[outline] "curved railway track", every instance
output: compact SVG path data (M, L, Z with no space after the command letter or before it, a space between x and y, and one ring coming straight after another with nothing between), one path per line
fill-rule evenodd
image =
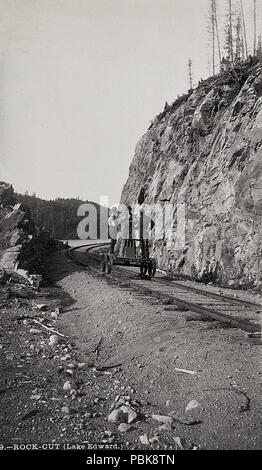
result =
M157 277L150 280L140 276L126 268L114 266L113 271L109 274L105 274L100 271L100 256L95 253L91 253L92 250L96 250L109 245L108 243L100 243L102 244L83 245L69 249L68 254L74 261L90 271L94 275L101 278L106 279L108 283L116 285L121 288L134 291L139 295L150 296L162 301L166 305L165 310L174 311L178 309L195 313L210 320L214 320L229 326L239 328L250 333L256 333L261 332L261 305L256 303L202 289L186 285L169 276L167 277ZM77 251L84 248L85 252Z

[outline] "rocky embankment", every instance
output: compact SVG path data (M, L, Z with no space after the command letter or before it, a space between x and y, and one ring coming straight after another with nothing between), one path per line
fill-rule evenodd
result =
M28 208L20 203L16 203L13 187L9 184L0 181L0 278L3 279L12 276L18 276L24 279L32 285L38 287L45 275L45 259L48 254L62 246L62 244L53 239L46 230L36 228L32 222Z
M217 282L227 286L261 288L262 202L262 63L253 59L231 71L227 71L201 82L196 89L181 97L154 119L150 127L137 145L127 181L122 191L122 202L130 205L136 202L141 189L145 189L145 204L170 203L176 208L178 204L185 204L186 216L186 235L184 247L178 250L169 247L165 239L153 242L153 250L160 268L195 279L207 282ZM166 219L165 225L171 221Z

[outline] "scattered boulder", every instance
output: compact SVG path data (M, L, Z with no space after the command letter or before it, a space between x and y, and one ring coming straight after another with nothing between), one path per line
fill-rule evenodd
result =
M198 419L193 419L185 417L187 416L182 416L177 414L174 412L172 412L172 416L173 420L185 425L189 426L193 425L197 425L202 423L202 420Z
M63 386L63 390L67 392L67 391L71 391L72 390L72 386L70 381L66 381Z
M152 415L152 418L157 421L165 424L172 424L173 420L173 418L169 416L159 415Z
M39 394L33 394L35 395L31 395L30 399L35 400L33 401L38 401L41 397L41 395Z
M37 304L36 306L38 310L43 311L44 311L48 310L48 306L45 304Z
M193 401L190 401L186 407L185 411L187 412L191 410L199 407L200 406L201 406L199 402L195 400L191 400Z
M121 396L117 398L116 402L116 406L119 407L125 404L126 401L123 396Z
M30 331L31 334L40 334L43 332L39 329L35 328L31 328Z
M82 363L78 363L78 368L81 369L85 368L86 367L86 363L84 362Z
M70 410L69 407L65 406L63 406L61 410L63 414L69 415L70 414Z
M130 406L123 405L120 409L123 413L123 414L127 416L127 423L129 424L136 420L138 415L137 414Z
M184 440L179 437L175 437L174 440L178 447L183 450L185 449L185 444Z
M134 427L130 424L126 423L122 423L118 426L118 430L123 433L125 433L131 430Z
M161 431L168 431L168 432L172 431L173 427L172 429L172 424L170 423L166 423L162 424L161 426L159 426L158 430Z
M49 345L53 347L57 345L59 342L59 336L55 334L54 334L50 336L49 339Z
M139 439L140 439L140 442L144 445L148 445L150 444L147 434L143 434L145 435L141 435Z
M159 442L159 440L158 436L154 436L148 440L150 441L149 442L152 444L156 442Z
M123 421L124 415L122 410L120 409L115 409L110 413L108 417L108 421L112 423L117 423Z

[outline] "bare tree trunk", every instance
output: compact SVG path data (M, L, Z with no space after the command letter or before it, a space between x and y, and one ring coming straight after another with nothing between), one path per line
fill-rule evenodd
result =
M245 42L244 38L243 27L241 29L241 50L242 60L244 61L246 57L245 46Z
M237 22L235 28L236 33L235 40L236 45L235 50L235 61L238 62L241 60L242 45L241 30L241 21L240 14L237 19Z
M215 0L211 0L211 21L212 39L212 67L213 75L215 75L215 18L214 14Z
M232 65L234 64L233 49L233 30L232 13L232 0L228 0L229 6L229 48L230 58Z
M217 38L218 51L219 57L219 61L221 67L222 59L221 48L220 43L219 32L218 28L217 13L217 9L216 0L214 0L214 20L216 32Z
M246 28L245 21L245 17L244 13L243 4L242 0L240 0L241 9L241 13L243 25L244 39L245 49L245 53L247 59L248 56L248 52L247 41Z
M261 60L262 54L262 37L260 33L258 37L257 53L258 56Z
M212 72L214 76L215 74L215 68L216 44L215 45L216 39L216 35L215 18L215 14L216 0L210 0L209 2L208 21L208 32L209 38L211 42L211 50L212 50L211 54Z
M189 59L188 63L189 77L189 81L190 89L191 91L193 87L192 72L192 61L193 60Z
M252 0L254 1L254 56L256 53L256 49L257 33L257 9L256 0Z
M227 0L227 6L228 4L227 11L226 20L225 41L225 49L227 53L227 58L228 64L230 64L233 68L234 66L234 60L233 39L233 23L232 0Z

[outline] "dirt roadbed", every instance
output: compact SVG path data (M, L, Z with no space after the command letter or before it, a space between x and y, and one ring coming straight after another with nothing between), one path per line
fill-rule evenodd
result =
M99 445L103 448L144 449L262 449L261 364L261 342L246 337L243 331L209 321L199 321L193 313L182 311L165 311L163 304L159 301L107 283L105 279L99 279L73 262L64 254L58 253L49 260L50 276L53 286L41 290L35 298L18 298L8 295L4 286L0 293L0 345L1 367L0 396L1 405L0 428L0 442L11 444L22 442L89 443L91 449Z

